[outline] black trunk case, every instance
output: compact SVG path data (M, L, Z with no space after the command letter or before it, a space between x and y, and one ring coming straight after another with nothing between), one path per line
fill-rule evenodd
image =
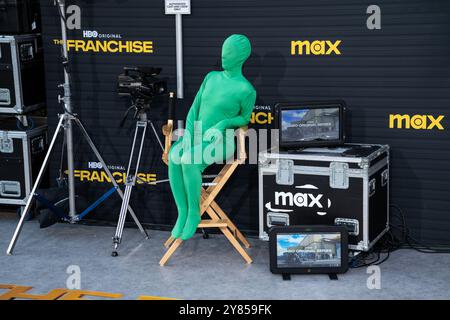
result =
M369 250L382 235L388 230L389 218L389 146L377 145L360 145L348 144L341 148L311 148L301 152L264 152L259 155L259 193L260 239L268 240L268 232L271 226L284 224L293 225L323 225L346 224L350 227L349 239L350 249L365 251ZM348 152L338 152L346 149Z

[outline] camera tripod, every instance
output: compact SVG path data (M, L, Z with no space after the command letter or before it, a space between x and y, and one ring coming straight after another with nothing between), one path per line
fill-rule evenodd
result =
M59 120L44 160L30 194L28 195L26 204L9 245L7 251L7 255L12 255L15 246L33 201L37 196L36 191L41 181L57 138L63 128L66 144L68 173L69 213L67 221L74 223L100 203L115 191L124 199L124 195L118 185L110 171L77 115L72 112L72 104L70 84L69 61L67 47L67 39L65 11L65 0L58 0L54 2L57 7L60 18L62 39L62 63L64 70L64 83L58 86L64 89L64 95L58 97L58 101L64 105L64 113L59 115ZM114 187L81 214L76 215L75 196L74 165L73 154L73 143L72 126L74 123L78 126L84 138L98 159ZM148 239L148 235L136 216L130 206L125 206L125 215L128 210L143 235Z
M132 190L138 180L144 183L147 183L141 180L138 176L140 162L142 154L143 146L148 125L150 125L162 150L164 151L164 147L159 137L152 121L148 119L146 111L149 110L150 102L146 101L143 99L137 99L133 101L133 105L128 109L121 124L122 125L126 116L130 110L135 109L135 113L134 118L136 119L136 123L132 145L129 159L126 173L124 194L118 221L113 239L113 250L111 255L114 257L118 256L117 250L122 240L123 231ZM154 182L150 184L155 184L159 182Z

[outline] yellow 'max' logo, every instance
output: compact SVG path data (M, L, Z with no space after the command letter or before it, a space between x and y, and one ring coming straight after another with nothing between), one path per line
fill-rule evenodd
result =
M398 114L390 114L389 121L389 128L407 129L430 130L436 128L440 130L445 130L441 122L444 118L444 115L440 115L436 118L431 115L415 115L411 116L406 114L402 115Z
M338 47L342 41L338 40L334 42L327 40L316 40L312 42L308 41L302 41L299 40L295 41L291 41L291 55L311 55L309 54L317 55L330 55L334 53L336 55L340 55L341 53Z

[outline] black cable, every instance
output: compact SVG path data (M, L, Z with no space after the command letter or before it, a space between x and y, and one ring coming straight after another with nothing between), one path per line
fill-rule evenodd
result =
M407 228L405 215L403 213L402 209L398 206L394 204L389 204L391 205L389 206L394 208L400 213L401 217L403 230L402 231L402 240L405 241L406 241Z
M385 262L389 259L390 255L390 250L388 250L386 257L382 260L376 263L373 263L373 265L379 265Z
M395 209L399 213L399 217L395 217L400 220L400 224L390 223L390 230L382 237L379 240L368 252L363 252L353 258L350 263L350 268L356 268L367 267L373 265L380 265L388 260L393 252L400 249L412 249L422 253L426 253L441 254L450 253L450 250L437 248L432 248L429 246L423 244L412 236L411 236L404 212L398 205L392 204L390 206ZM392 232L397 229L400 233L400 239ZM385 253L385 258L381 258L381 254ZM376 258L374 258L374 254L377 254Z
M391 252L400 249L400 244L395 238L390 229L386 234L381 237L377 243L367 252L360 253L359 255L354 258L350 265L351 268L358 268L367 267L373 265L380 265L388 260L390 257ZM387 254L382 258L381 256L382 254ZM376 254L376 258L372 257Z
M418 251L422 251L425 253L449 253L450 250L437 248L432 248L427 246L419 247L416 245L412 244L410 240L416 241L418 241L411 237L412 236L407 236L403 242L399 241L398 240L398 244L400 248L413 249ZM393 225L389 226L393 229L403 229L401 226ZM424 251L427 250L429 251Z
M422 243L410 235L410 230L407 225L405 215L403 210L399 206L395 204L389 205L396 210L400 214L402 221L402 238L401 240L403 244L410 248L422 253L442 253L440 254L450 253L450 250L446 249L437 248L433 248ZM396 226L392 225L394 228Z
M360 268L369 266L374 264L380 260L381 253L379 252L375 253L377 254L377 258L373 261L368 262L366 261L372 259L367 257L368 254L370 256L374 252L368 252L366 253L360 253L361 256L359 256L355 257L355 261L362 260L362 264L358 264L356 265L353 263L352 262L351 268Z
M388 260L390 256L391 251L399 249L396 247L394 247L394 244L395 240L393 235L390 231L387 233L391 238L391 242L389 242L389 239L386 239L387 245L387 254L384 259L376 263L373 264L375 265L380 265Z

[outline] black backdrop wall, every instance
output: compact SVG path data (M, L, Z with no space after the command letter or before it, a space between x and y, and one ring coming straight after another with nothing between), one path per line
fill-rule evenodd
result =
M243 70L258 91L256 112L263 112L254 126L271 127L264 120L276 102L324 99L345 99L350 109L347 130L350 142L389 143L392 149L391 178L391 201L406 210L407 221L415 237L430 244L450 244L450 137L448 133L448 110L450 103L450 5L449 1L403 0L380 0L375 2L381 9L381 30L368 30L366 9L372 2L353 0L306 0L302 1L236 0L218 1L192 0L192 14L183 18L184 42L185 98L177 107L177 118L183 119L206 72L220 67L220 48L223 40L231 33L245 33L253 44L253 54ZM164 15L164 0L130 0L80 1L66 1L81 8L80 29L69 30L68 39L90 40L88 31L122 36L120 40L153 41L153 53L109 53L70 51L76 112L80 115L107 162L118 173L127 162L134 122L130 121L122 129L118 125L127 104L115 94L116 77L125 65L161 66L171 88L175 89L175 17ZM257 169L254 164L241 167L219 200L242 229L256 232L258 223L257 192ZM60 38L58 15L52 1L41 1L42 8L48 106L50 127L54 129L60 108L56 101L57 86L63 74L58 60L60 47L53 41ZM139 186L131 202L143 222L158 225L171 225L177 216L168 184L156 186ZM83 142L76 145L76 172L80 192L92 200L110 186L102 181L101 170L96 168L95 159ZM291 40L341 40L340 55L291 55ZM390 128L389 119L394 114L441 116L443 129ZM164 179L167 175L166 168L160 160L160 152L152 135L148 133L142 170L148 179ZM115 196L92 214L91 219L116 221L120 206L119 198ZM151 113L160 127L165 117L164 103L159 103ZM58 164L56 155L51 168L55 176Z

